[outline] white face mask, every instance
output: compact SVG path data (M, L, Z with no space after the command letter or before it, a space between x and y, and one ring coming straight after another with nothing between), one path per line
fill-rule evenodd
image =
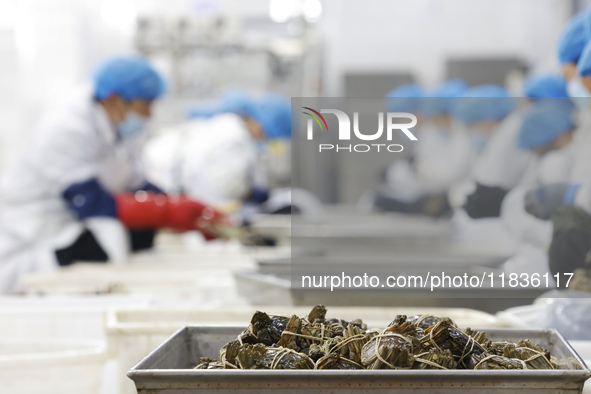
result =
M485 132L478 129L472 129L469 133L469 139L472 146L478 151L483 151L486 146L487 145L490 138L489 137Z
M584 85L580 78L576 77L568 81L567 89L568 95L572 98L575 105L580 109L586 109L590 107L591 101L591 95L587 89Z

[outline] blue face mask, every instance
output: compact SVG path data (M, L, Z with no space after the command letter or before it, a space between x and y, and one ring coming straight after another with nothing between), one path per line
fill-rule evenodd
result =
M567 90L569 97L571 97L573 102L578 109L588 109L591 102L591 95L582 82L579 78L574 78L567 84Z
M568 82L567 89L567 90L569 97L573 98L580 97L589 97L590 95L589 91L586 88L580 78L573 78L572 80Z
M471 131L469 137L471 146L472 145L478 151L482 151L486 146L489 140L489 137L484 133L480 131Z
M140 134L146 127L148 120L149 119L133 111L130 111L125 117L123 121L116 126L118 134L123 140L130 139Z

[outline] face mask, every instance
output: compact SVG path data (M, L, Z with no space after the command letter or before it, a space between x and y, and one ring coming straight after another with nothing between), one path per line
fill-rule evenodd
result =
M591 95L582 82L580 78L574 78L567 84L567 90L569 97L573 98L572 102L573 101L577 108L582 109L586 109L590 107L591 101Z
M489 139L485 133L478 131L472 131L469 135L470 140L470 144L479 151L483 150L487 144Z
M266 142L264 141L257 140L255 143L255 147L257 154L262 154L266 152L267 146Z
M567 90L569 97L573 98L580 97L589 97L590 95L589 91L587 89L584 85L580 78L574 78L569 81L567 86Z
M148 119L145 117L132 111L125 116L124 120L117 125L117 129L119 136L123 139L130 139L138 135L145 129Z

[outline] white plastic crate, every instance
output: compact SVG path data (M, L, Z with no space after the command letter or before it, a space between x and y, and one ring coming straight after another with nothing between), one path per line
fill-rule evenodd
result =
M26 276L23 280L24 289L29 294L73 295L121 294L152 297L159 304L179 303L222 305L232 305L240 302L236 292L234 279L231 273L233 268L219 266L214 263L206 264L168 264L164 261L156 266L137 264L126 266L100 265L82 265L68 269L47 273L37 273Z
M163 342L173 333L180 328L187 325L247 325L256 309L272 314L295 314L305 317L312 307L263 307L249 306L240 308L222 308L206 310L186 309L114 309L107 312L106 327L110 348L117 352L120 382L120 394L136 394L135 385L124 373ZM398 314L414 315L419 314L429 314L451 317L459 326L484 327L500 327L499 321L492 315L478 311L466 309L431 308L354 308L328 307L328 316L349 319L362 318L370 327L384 327Z
M287 254L288 256L290 251L289 246L272 247L270 246L247 246L243 245L237 240L217 240L206 242L198 233L192 233L178 234L166 232L159 232L156 238L154 249L145 253L139 253L138 256L153 253L193 253L205 257L229 257L236 256L241 257L248 256L257 258L260 257L274 257Z
M154 302L148 297L104 295L102 296L68 297L0 297L0 338L23 339L33 338L66 339L72 339L106 341L104 326L104 312L110 308L117 307L141 308L149 306Z
M66 341L66 348L68 341L91 341L99 343L107 347L104 318L106 310L113 307L133 307L137 308L146 307L152 304L151 298L128 296L104 295L102 296L65 297L20 297L12 296L0 297L0 338L27 343L32 340L37 342L42 341ZM101 394L113 394L117 387L119 379L115 362L108 361L102 372L102 387ZM95 372L87 369L94 377ZM112 352L109 357L114 358ZM0 392L4 392L1 385Z
M69 340L53 341L47 339L39 340L30 340L0 340L0 391L4 393L33 394L99 394L101 387L101 379L102 369L107 358L106 350L103 345L91 342L81 342Z

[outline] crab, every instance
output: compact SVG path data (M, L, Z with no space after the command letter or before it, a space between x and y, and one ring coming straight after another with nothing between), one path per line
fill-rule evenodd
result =
M237 357L239 365L241 369L313 369L315 364L306 354L296 352L290 349L275 347L267 347L262 344L245 344L239 349Z

